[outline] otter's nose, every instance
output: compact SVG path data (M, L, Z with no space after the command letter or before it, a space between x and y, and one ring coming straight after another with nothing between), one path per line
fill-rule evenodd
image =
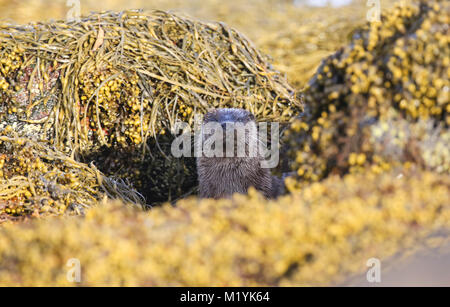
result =
M229 129L233 128L234 123L231 121L223 121L225 122L221 122L221 126L223 130L226 130L228 126L228 130Z

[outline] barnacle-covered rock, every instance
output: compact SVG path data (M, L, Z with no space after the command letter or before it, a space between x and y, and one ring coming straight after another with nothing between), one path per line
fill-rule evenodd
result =
M382 16L381 22L372 22L354 34L351 43L323 61L317 72L304 91L306 108L304 116L292 125L287 137L295 170L302 181L317 181L333 173L342 174L363 169L368 166L375 172L388 170L395 166L401 167L415 165L440 172L450 172L450 158L448 145L450 118L449 84L450 70L449 66L450 52L449 37L450 4L446 1L413 1L407 4L399 4Z

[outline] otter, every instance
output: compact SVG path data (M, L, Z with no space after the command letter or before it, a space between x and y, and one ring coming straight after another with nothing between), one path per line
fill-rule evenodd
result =
M275 198L284 192L284 184L282 179L271 175L270 169L261 167L261 162L263 158L259 150L251 156L250 146L251 140L259 142L255 118L253 114L243 109L231 108L222 108L209 111L204 117L201 128L201 137L202 149L210 139L216 136L214 129L206 130L207 125L215 127L222 131L218 135L224 138L211 146L211 148L216 150L215 146L223 141L222 144L223 151L228 150L226 146L226 141L233 135L234 145L234 152L231 156L224 153L223 156L213 156L205 154L203 149L197 159L197 166L199 185L199 198L229 198L235 193L247 194L249 188L252 187L259 191L267 198ZM235 137L239 125L247 128L243 137ZM244 155L237 154L239 146L244 146Z

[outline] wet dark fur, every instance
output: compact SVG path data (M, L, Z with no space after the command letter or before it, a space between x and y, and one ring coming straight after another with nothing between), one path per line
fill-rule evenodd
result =
M260 163L262 159L259 155L256 157L209 157L202 156L197 158L197 164L199 183L199 196L203 198L227 198L231 197L233 193L239 193L246 194L249 188L253 186L267 198L274 198L280 195L284 189L283 181L280 179L271 175L270 170L266 168L261 168ZM242 109L217 109L207 113L204 118L203 125L209 122L217 122L221 124L225 122L240 122L245 124L251 121L256 125L254 116L249 112ZM252 136L256 138L257 134Z

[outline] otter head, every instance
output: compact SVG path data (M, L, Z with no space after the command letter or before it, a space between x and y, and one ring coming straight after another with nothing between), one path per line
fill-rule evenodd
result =
M262 156L259 149L261 143L259 138L254 115L245 110L229 108L231 109L216 109L209 112L204 116L200 138L202 147L201 155L197 159L197 168L199 183L199 196L203 198L229 198L235 193L245 194L251 186L268 198L276 197L278 193L278 179L271 176L269 169L261 167Z
M228 109L215 109L209 112L204 116L201 133L202 151L202 157L215 158L219 160L224 159L254 158L257 157L258 147L258 142L257 129L254 115L243 109L230 108Z

